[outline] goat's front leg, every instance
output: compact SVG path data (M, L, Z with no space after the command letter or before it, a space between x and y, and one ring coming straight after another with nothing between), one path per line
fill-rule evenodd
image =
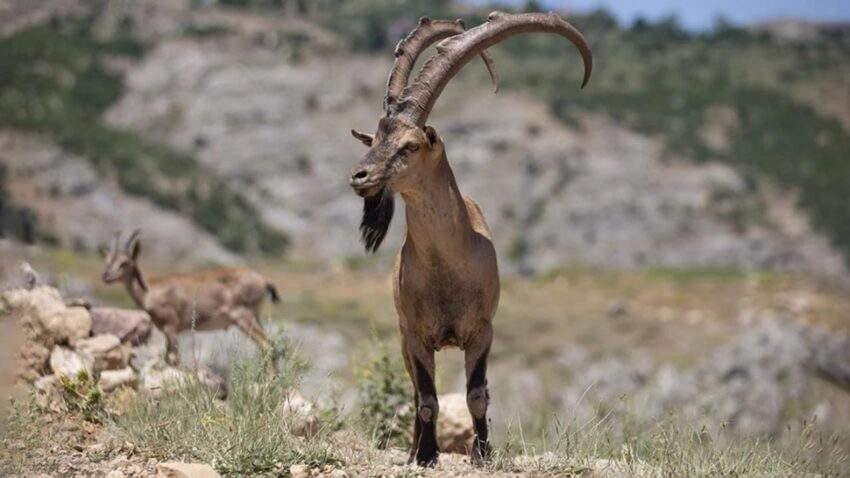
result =
M277 374L277 359L272 341L269 339L257 317L252 311L246 308L237 308L229 313L230 318L267 356L268 363L267 370L269 377L275 377Z
M438 460L439 452L436 433L436 427L439 411L439 407L434 379L435 373L434 350L426 347L415 338L407 342L405 352L408 356L412 367L411 377L415 387L416 422L414 426L414 447L411 454L411 458L415 456L416 463L421 466L434 466Z
M472 344L465 348L465 365L467 380L467 406L472 417L475 433L475 438L470 455L474 464L482 464L490 459L491 450L488 438L488 427L486 414L489 402L489 395L486 374L488 357L492 340L492 327L488 321L486 326L480 328Z

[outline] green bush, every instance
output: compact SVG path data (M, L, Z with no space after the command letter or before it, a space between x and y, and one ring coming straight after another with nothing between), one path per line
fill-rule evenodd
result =
M391 446L406 448L411 445L413 422L416 414L413 408L413 393L412 386L403 365L396 360L397 354L391 357L386 345L373 339L370 349L374 351L369 364L357 370L360 400L361 416L366 429L379 448L385 448Z

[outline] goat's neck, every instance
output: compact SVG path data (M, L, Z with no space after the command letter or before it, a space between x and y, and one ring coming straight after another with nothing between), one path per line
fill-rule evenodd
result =
M144 300L147 293L146 284L138 267L135 267L129 277L124 279L124 285L136 305L141 308L144 308Z
M407 241L413 245L417 255L427 260L435 254L448 258L462 257L472 235L472 227L463 197L459 190L453 173L444 152L438 165L430 171L411 189L401 193L405 203L407 228Z

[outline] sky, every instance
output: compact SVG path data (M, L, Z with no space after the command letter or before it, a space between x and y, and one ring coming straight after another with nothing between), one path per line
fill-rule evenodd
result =
M795 17L824 22L850 22L850 0L712 0L706 1L690 0L540 0L547 8L586 11L603 6L613 13L622 23L630 24L638 15L653 20L672 14L676 15L681 25L692 30L703 30L711 28L718 16L722 15L733 23L744 25L759 21L781 17ZM525 0L504 0L497 3L522 4ZM474 0L470 3L492 3L485 0Z

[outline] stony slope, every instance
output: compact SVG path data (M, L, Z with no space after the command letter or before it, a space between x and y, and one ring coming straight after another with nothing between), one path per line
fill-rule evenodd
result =
M710 162L697 164L666 154L659 140L635 134L600 116L586 117L578 130L557 122L537 99L506 91L493 97L470 76L448 88L431 121L444 137L463 192L480 201L497 238L502 257L522 267L544 270L573 262L605 267L676 266L772 268L841 273L841 258L822 237L811 231L803 214L766 185L754 188L731 167ZM291 233L297 255L343 257L361 254L356 235L360 204L346 186L346 172L363 153L362 146L347 135L351 127L368 130L376 121L388 59L363 56L332 56L289 63L273 52L219 39L202 41L182 39L163 43L127 75L128 93L107 114L108 122L195 153L202 162L237 183L271 225ZM385 250L398 246L404 216L400 213Z
M558 121L543 101L511 90L489 96L477 66L471 66L448 88L431 121L443 135L463 191L480 202L495 234L504 265L519 270L546 270L572 264L620 268L655 266L770 268L840 275L846 270L841 256L824 236L812 231L807 216L798 209L794 194L759 175L705 159L694 161L684 153L672 153L664 135L647 136L628 129L629 117L614 120L576 108L575 123ZM292 237L291 256L341 259L363 256L356 237L361 204L345 184L348 170L363 153L362 146L347 135L350 128L372 129L377 117L390 55L344 53L334 35L310 23L282 16L213 9L192 10L188 4L168 6L165 16L152 5L142 6L113 3L94 25L100 35L115 35L125 18L150 47L139 61L112 62L108 71L123 73L125 93L104 115L106 127L130 132L152 144L167 144L226 180L229 189L246 198L264 223ZM194 257L224 261L223 248L197 226L197 218L177 227L178 214L161 212L149 202L145 218L170 217L172 222L151 219L140 223L155 242L170 241L178 229L181 244L203 243ZM75 219L74 214L46 212L58 236L89 246L106 231L133 225L118 212ZM715 107L698 130L702 142L721 149L730 141L730 115ZM49 188L55 171L33 171L35 179L14 186L18 199L37 194L26 188ZM112 184L96 173L73 166L64 181ZM399 244L404 214L399 213L385 249L387 255ZM182 255L183 246L151 247L163 257ZM23 164L40 153L18 151L8 160ZM78 210L94 210L84 197L68 195L65 202L83 201ZM152 175L150 184L168 183L169 178ZM598 85L604 92L613 76L608 74Z

